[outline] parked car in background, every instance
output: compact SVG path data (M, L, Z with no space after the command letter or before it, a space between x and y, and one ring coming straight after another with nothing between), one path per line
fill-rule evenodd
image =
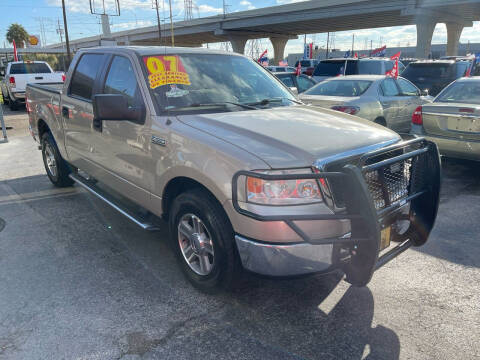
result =
M297 68L300 61L301 71L301 73L310 76L312 75L315 68L318 64L320 60L314 59L302 59L302 60L297 60L294 67Z
M294 67L288 66L266 66L266 69L272 72L295 72L296 69Z
M401 58L400 60L401 62L404 66L405 67L409 65L411 63L418 61L418 59L414 58Z
M313 77L315 81L319 82L327 79L333 77L351 75L384 75L385 73L393 68L395 62L388 58L380 58L374 57L372 58L342 58L322 60L316 67L313 73ZM401 74L405 67L399 60L399 73Z
M273 74L284 83L288 87L295 93L298 94L302 93L310 88L317 83L310 77L306 75L302 74L297 76L295 72L288 72L290 73L283 72L278 73Z
M335 78L321 82L300 95L300 99L307 103L343 112L370 120L399 132L406 132L410 131L411 116L418 106L432 100L427 97L422 96L421 91L409 81L401 77L397 79L383 75L354 75Z
M431 140L437 144L441 154L451 157L462 158L480 161L480 77L460 78L452 83L441 92L431 104L426 104L417 108L412 117L412 134L419 135Z
M1 83L1 90L4 103L9 105L11 110L16 110L19 105L25 103L25 91L27 83L59 83L64 81L64 73L55 73L47 62L41 61L18 61L8 63L5 73L5 77Z
M423 91L428 91L429 95L436 96L449 84L459 78L464 76L467 70L471 65L472 60L468 59L463 59L459 60L423 60L412 63L410 63L402 74L402 76L410 81Z

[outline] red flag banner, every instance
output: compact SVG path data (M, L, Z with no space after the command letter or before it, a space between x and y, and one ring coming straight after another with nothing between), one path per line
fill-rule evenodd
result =
M388 76L390 76L396 79L397 77L398 79L398 63L401 53L402 52L397 52L399 53L394 54L390 59L395 61L393 68L385 73Z
M302 61L298 60L298 64L296 70L296 76L299 76L301 73L301 62Z
M262 61L261 60L264 56L265 55L267 54L268 50L267 48L260 56L257 61L258 62Z

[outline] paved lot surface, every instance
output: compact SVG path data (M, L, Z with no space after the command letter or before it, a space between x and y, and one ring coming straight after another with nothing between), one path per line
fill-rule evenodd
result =
M40 154L27 131L27 117L23 110L12 115L4 106L10 143L0 145L0 217L6 224L0 235L0 359L335 359L480 359L480 164L455 161L444 162L443 193L438 221L429 243L421 248L409 250L377 272L367 288L353 288L343 281L340 274L281 281L248 276L242 289L209 297L193 289L182 276L166 243L167 227L157 233L144 232L105 205L77 187L61 190L53 188L45 175Z

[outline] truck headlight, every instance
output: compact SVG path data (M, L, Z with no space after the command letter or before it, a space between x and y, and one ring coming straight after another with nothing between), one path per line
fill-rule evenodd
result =
M246 189L247 201L251 203L266 205L291 205L308 204L322 202L323 200L317 180L313 179L283 180L265 180L252 177L247 177L246 182ZM305 169L279 170L258 171L270 175L286 175L311 173L312 169L309 168Z

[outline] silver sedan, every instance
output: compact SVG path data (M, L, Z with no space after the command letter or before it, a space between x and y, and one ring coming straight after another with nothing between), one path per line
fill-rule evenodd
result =
M383 75L351 75L353 76L337 77L324 81L314 86L300 95L300 99L307 103L343 112L370 120L399 132L409 132L410 128L412 115L418 106L431 101L432 97L424 96L417 87L407 80L400 77L396 79Z
M452 83L441 92L431 104L427 104L417 108L412 119L412 133L418 135L423 136L435 142L438 146L441 154L451 157L459 158L463 158L480 161L480 76L468 78L461 78Z

